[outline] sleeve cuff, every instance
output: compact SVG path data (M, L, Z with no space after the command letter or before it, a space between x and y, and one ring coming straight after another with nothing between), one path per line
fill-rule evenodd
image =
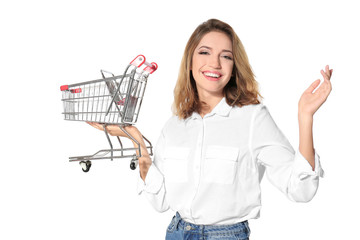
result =
M306 178L310 176L320 177L324 178L324 172L321 166L320 162L320 158L315 149L315 167L313 172L311 165L300 152L299 149L296 151L295 158L294 166L293 170L295 174L300 180L304 180Z
M150 193L155 194L159 192L163 184L163 180L164 178L163 176L158 169L153 163L150 167L146 176L145 181L140 177L140 173L139 172L138 178L137 191L139 195L144 191L148 193Z

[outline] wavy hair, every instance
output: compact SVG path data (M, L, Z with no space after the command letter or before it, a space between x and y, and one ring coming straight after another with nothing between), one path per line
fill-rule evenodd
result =
M232 106L237 106L241 107L245 105L255 104L259 104L261 96L258 89L258 85L251 67L246 53L241 41L231 26L217 19L209 19L209 20L199 25L192 34L186 45L181 63L178 77L174 92L173 112L181 119L187 119L194 111L200 113L200 110L204 108L206 104L200 101L198 95L195 82L191 71L192 59L195 49L205 34L214 31L225 33L232 40L232 45L234 65L231 78L223 90L223 94L225 97L228 104Z

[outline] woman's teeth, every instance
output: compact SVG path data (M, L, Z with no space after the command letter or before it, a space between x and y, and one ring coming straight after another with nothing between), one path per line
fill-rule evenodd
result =
M220 75L215 73L205 72L204 71L204 75L209 77L218 78L220 77Z

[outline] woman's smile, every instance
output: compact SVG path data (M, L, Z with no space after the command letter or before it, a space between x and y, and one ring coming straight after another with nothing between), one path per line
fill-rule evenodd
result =
M204 71L202 72L206 79L207 79L211 81L216 81L220 80L223 75L219 72L215 71Z

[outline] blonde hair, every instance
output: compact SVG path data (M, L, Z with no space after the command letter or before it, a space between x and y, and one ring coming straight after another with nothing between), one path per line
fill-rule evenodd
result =
M197 27L191 36L186 45L181 63L177 82L174 91L173 113L181 119L185 119L190 116L194 111L200 113L200 110L204 107L204 103L200 102L197 92L196 86L191 71L192 59L195 49L205 34L214 31L225 33L232 40L232 45L234 65L231 79L222 91L227 103L232 106L241 106L260 103L258 98L262 98L258 90L258 85L248 60L248 58L244 48L239 38L230 25L216 19L210 19Z

